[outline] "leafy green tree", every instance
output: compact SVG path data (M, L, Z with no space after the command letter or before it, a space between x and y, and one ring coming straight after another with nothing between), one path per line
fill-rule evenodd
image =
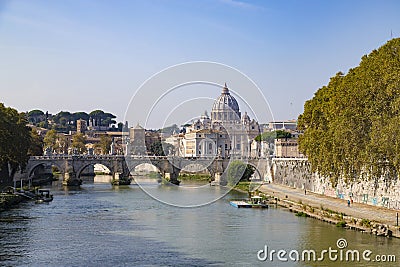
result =
M100 137L100 141L95 146L101 150L102 154L108 154L110 151L112 142L112 138L110 136L106 135L101 135Z
M116 125L118 126L118 131L121 132L123 131L124 125L122 122L120 122Z
M28 118L32 116L43 116L45 113L43 111L39 110L35 109L37 110L32 110L27 113Z
M53 124L52 128L56 130L58 131L56 132L62 132L67 133L72 130L76 130L76 127L74 123L74 119L72 114L70 112L66 111L60 111L60 112L53 116L52 118Z
M31 146L32 142L31 129L25 125L27 125L26 113L18 113L18 111L12 108L3 106L5 105L0 102L0 168L3 169L7 168L10 163L12 176L19 167L24 168L29 158L28 151Z
M304 106L304 112L298 118L298 128L305 132L299 139L299 148L307 156L313 170L331 178L334 185L339 177L353 181L364 175L369 178L378 177L389 170L391 177L396 177L400 170L400 127L399 129L400 118L400 39L396 38L389 41L383 46L367 55L363 56L359 66L350 70L346 75L340 72L330 79L329 83L318 90L312 99L307 101Z
M48 122L46 121L42 121L38 123L37 126L43 128L47 129L48 127Z
M87 149L85 145L86 139L86 138L83 134L79 133L78 133L73 136L71 147L74 149L76 149L79 154L82 154L87 152Z
M89 113L90 117L96 121L97 123L97 125L110 127L109 126L112 124L114 124L117 122L114 120L116 117L116 116L110 113L105 113L104 111L100 110L95 110Z
M89 113L91 114L89 114L92 118L93 119L98 123L96 124L102 126L103 124L103 120L105 119L105 115L104 111L100 110L95 110Z
M103 116L104 115L104 111L100 110L95 110L89 113L89 115L93 118L98 118Z
M276 133L276 137L277 139L284 138L290 138L292 137L291 133L288 132L283 130L277 130Z
M83 112L78 112L72 113L68 111L61 111L52 117L53 124L52 128L58 131L58 132L62 132L66 133L72 130L76 130L77 120L81 119L89 122L89 118L95 120L96 125L110 127L110 125L118 123L115 120L116 116L110 113L106 113L101 110L95 110L89 113ZM46 124L41 125L41 127L48 128L47 121Z
M255 168L252 166L248 164L247 163L245 171L241 179L241 181L249 181L252 176L255 172Z
M60 111L60 112L56 114L53 118L54 123L59 124L61 124L61 118L63 122L63 123L68 124L73 120L73 117L71 113L67 111Z
M45 148L50 147L54 150L58 148L57 141L58 138L57 131L53 129L48 131L47 131L45 135L43 140Z
M87 121L88 121L90 116L85 112L76 112L72 114L72 118L73 118L75 125L76 123L76 121L80 119Z
M291 133L288 132L283 130L275 130L277 131L265 132L261 134L256 137L255 138L256 141L264 141L269 143L273 143L275 139L284 138L291 138Z
M228 167L227 172L226 171L228 185L233 186L234 186L240 181L249 181L250 177L254 174L255 170L253 166L249 165L238 160L234 160L236 161L231 162Z
M32 110L27 113L27 116L28 122L34 125L38 125L38 123L46 121L45 120L45 115L43 111L39 110Z
M31 142L30 146L28 150L28 155L31 156L38 156L43 155L43 148L44 144L43 139L36 131L37 130L32 129L31 132Z
M169 152L169 151L173 152L174 148L174 146L170 144L159 141L155 142L150 145L150 154L158 156L166 156Z
M110 127L109 126L116 123L116 121L112 118L115 118L115 116L110 114L111 115L107 115L107 117L105 117L102 121L102 126L106 126Z
M69 143L65 135L62 134L58 134L57 137L57 143L56 147L57 149L57 153L63 154L67 154L68 152Z
M64 117L61 117L59 120L60 125L65 127L66 126L68 122L68 118Z

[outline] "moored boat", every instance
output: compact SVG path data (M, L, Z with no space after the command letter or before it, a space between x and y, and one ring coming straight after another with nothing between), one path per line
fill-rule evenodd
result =
M249 199L238 200L234 200L230 201L230 204L235 207L240 208L268 208L268 204L266 201L266 200L259 196L254 196Z
M35 202L38 203L47 203L52 201L53 200L53 196L54 195L50 194L50 190L46 189L38 189L37 198Z

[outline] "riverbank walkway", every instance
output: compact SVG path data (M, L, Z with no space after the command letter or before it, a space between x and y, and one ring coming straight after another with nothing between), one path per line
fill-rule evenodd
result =
M306 195L304 190L276 184L271 183L260 186L259 191L278 198L281 200L287 199L296 202L300 202L318 208L322 207L341 213L345 213L346 215L361 219L366 219L391 226L391 229L396 228L397 235L399 232L398 227L396 227L397 221L397 214L398 212L400 217L400 210L394 210L376 206L369 205L362 203L355 203L355 202L348 207L347 200L325 196L307 191Z

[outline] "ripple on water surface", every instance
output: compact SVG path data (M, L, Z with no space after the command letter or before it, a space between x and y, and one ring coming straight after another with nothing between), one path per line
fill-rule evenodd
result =
M66 190L56 187L51 188L56 198L50 204L36 205L32 203L24 203L19 208L1 213L0 228L0 265L11 266L321 266L321 263L268 262L257 261L257 252L266 245L271 249L299 249L314 249L318 251L336 246L336 239L345 238L352 249L370 249L375 253L398 253L400 246L399 240L374 237L357 232L344 230L309 218L300 218L284 210L272 208L264 210L254 209L238 209L229 205L228 199L244 197L241 193L232 192L225 198L208 205L197 208L177 208L156 201L147 195L137 186L114 188L107 184L84 184L81 189L72 189ZM180 201L184 201L190 194L182 194L170 188L157 187L161 194L165 194ZM345 265L350 266L398 266L398 264L379 264L360 262ZM208 196L218 193L212 186L196 193ZM323 262L323 266L338 266L336 262Z

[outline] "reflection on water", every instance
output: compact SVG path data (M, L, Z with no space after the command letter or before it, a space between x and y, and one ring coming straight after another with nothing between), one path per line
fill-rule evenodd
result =
M337 255L337 260L335 261L329 260L329 256L326 254L323 262L324 266L336 266L340 265L355 266L399 266L400 256L399 250L400 246L399 239L380 237L356 231L352 231L330 225L327 228L327 224L319 221L313 221L313 223L303 223L307 228L303 232L303 236L296 246L302 250L309 249L314 249L317 253L317 258L320 257L322 250L329 250L329 246L333 250L338 250L337 254L331 254L333 259ZM388 262L382 263L375 262L375 255L396 255L397 262L393 263ZM360 262L352 261L346 261L346 252L356 250L357 250L359 254ZM362 259L362 254L365 250L369 250L373 253L367 257L372 260L369 262ZM344 248L340 249L338 248L337 241L342 238L346 240L347 244ZM303 266L321 266L321 263L309 264ZM352 257L349 253L347 258L352 259ZM342 251L342 261L340 261L341 258L340 251ZM300 222L304 218L299 218Z
M312 249L319 251L331 247L336 249L336 239L343 238L347 239L349 249L372 250L374 254L382 253L398 253L400 246L399 240L372 236L342 229L335 226L308 218L300 218L284 210L272 208L266 210L252 209L237 209L229 205L228 198L238 198L246 196L236 192L231 192L223 199L199 208L179 208L161 203L150 197L137 185L113 187L108 183L85 183L79 188L65 188L56 184L51 188L55 196L53 203L40 205L29 203L22 204L19 208L1 214L2 218L11 218L0 222L0 265L13 266L109 266L113 265L142 266L335 266L398 266L398 264L366 263L361 264L332 262L314 263L268 261L263 262L257 261L257 252L267 246L271 249L299 250ZM147 186L158 191L160 195L174 199L179 202L190 202L192 198L204 198L221 193L219 187L206 187L202 190L188 191L165 186L149 181Z

